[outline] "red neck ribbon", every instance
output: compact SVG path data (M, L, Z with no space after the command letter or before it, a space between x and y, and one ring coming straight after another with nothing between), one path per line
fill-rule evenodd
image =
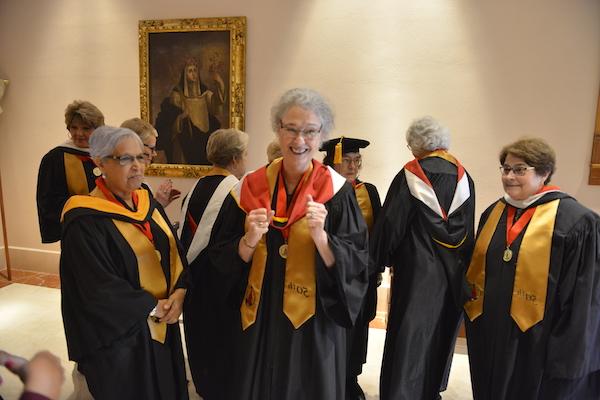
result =
M507 247L509 247L519 235L522 231L527 225L531 219L537 207L532 207L526 210L519 218L515 224L514 220L516 209L514 206L508 205L507 216L506 239ZM535 194L537 194L553 190L559 190L558 186L544 186Z
M333 197L333 185L329 169L318 161L312 159L312 164L303 175L294 192L291 202L287 205L287 194L283 177L283 163L273 163L246 176L242 183L240 198L240 205L248 214L252 209L262 208L271 209L273 190L269 183L269 176L276 176L277 196L275 216L271 223L272 227L281 231L285 239L289 233L289 227L303 217L306 211L306 197L310 194L315 202L324 203Z
M105 181L103 177L99 177L95 181L96 185L103 194L107 200L119 205L125 207L106 186ZM142 223L133 223L150 241L150 242L154 243L149 221L146 221ZM137 194L134 190L132 193L132 200L135 208L137 209L138 202L138 198Z

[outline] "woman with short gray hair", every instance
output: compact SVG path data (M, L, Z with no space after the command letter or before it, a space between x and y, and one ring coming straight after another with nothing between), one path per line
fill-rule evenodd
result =
M207 157L213 164L212 168L194 184L183 202L178 233L189 264L193 284L187 294L184 309L184 326L189 366L196 390L203 399L221 399L228 372L222 360L228 360L229 338L228 334L231 322L235 319L231 309L222 300L222 280L217 271L217 266L213 265L206 249L214 232L214 225L224 200L232 188L246 172L248 134L236 129L219 129L211 135L207 143Z
M76 361L78 371L84 375L90 392L95 399L188 399L187 384L178 323L186 291L186 263L179 251L179 245L167 217L147 191L139 188L144 176L145 161L142 142L136 133L128 129L104 126L95 130L90 140L90 152L101 173L90 196L76 195L68 200L63 211L63 233L60 262L62 313L70 360Z
M436 150L448 150L450 145L450 137L449 130L440 124L433 118L429 116L425 116L414 121L407 130L406 139L408 146L412 153L416 156L423 155Z
M328 138L328 135L334 127L334 117L332 109L323 97L319 93L314 90L305 88L296 88L285 92L271 109L271 123L273 131L277 132L281 129L283 118L290 108L297 107L307 110L313 113L320 122L320 126L318 130L321 135L322 141Z
M475 195L473 182L457 158L448 152L449 138L448 131L430 116L416 120L409 128L406 137L414 158L397 174L388 191L383 208L379 214L370 244L373 258L382 271L387 265L393 268L392 295L380 382L380 396L382 400L397 399L436 399L446 386L453 346L464 302L468 294L464 290L464 274L469 261L474 241L474 223ZM417 342L405 338L420 338Z
M60 220L61 210L69 197L76 194L88 194L95 186L98 170L89 155L89 139L94 129L104 125L104 117L101 111L94 105L88 101L76 100L67 106L64 116L66 126L69 136L68 140L51 150L43 156L39 168L36 196L39 225L42 242L47 243L59 241L61 237Z
M272 109L272 125L281 148L282 157L244 176L227 197L215 225L214 244L209 249L211 261L223 278L222 287L229 288L222 295L235 305L236 314L229 343L232 349L230 365L235 366L228 377L234 384L223 387L225 399L345 399L346 328L353 325L362 303L368 280L367 227L356 201L353 188L343 177L314 159L323 139L333 127L333 114L330 107L320 94L311 89L292 89L283 94Z

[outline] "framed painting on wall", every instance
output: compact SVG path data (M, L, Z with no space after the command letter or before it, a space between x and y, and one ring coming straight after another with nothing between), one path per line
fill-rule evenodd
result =
M157 154L152 165L147 170L147 175L177 177L201 177L210 167L206 154L206 144L211 133L220 128L244 129L246 17L223 17L167 20L139 20L140 83L141 118L152 124L158 131L156 150Z

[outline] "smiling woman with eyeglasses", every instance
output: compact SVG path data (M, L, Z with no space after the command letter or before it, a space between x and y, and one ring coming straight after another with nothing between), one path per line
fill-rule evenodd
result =
M557 187L549 185L556 163L554 150L542 139L521 139L501 149L499 160L504 196L489 207L482 215L474 251L466 276L471 290L471 299L465 304L467 336L474 399L600 399L600 304L597 300L600 295L600 261L598 255L600 244L600 217Z
M293 89L285 92L272 109L271 124L281 147L282 157L242 178L226 199L215 225L214 244L209 250L213 263L224 277L223 288L229 288L225 295L239 312L231 340L232 358L229 363L233 368L219 399L345 399L346 329L352 325L360 308L367 284L367 227L360 213L352 186L332 169L313 159L323 139L333 129L333 113L321 94L309 89Z
M90 153L103 175L96 180L96 188L87 196L72 196L63 209L63 234L60 267L63 320L70 359L77 362L77 369L84 375L91 393L95 399L188 399L187 386L178 320L181 313L186 290L186 263L179 251L180 247L165 212L145 190L139 188L144 176L145 160L142 142L136 133L128 129L104 126L95 130L90 139Z
M42 159L39 168L36 197L40 231L42 242L47 243L59 241L61 236L60 216L62 208L69 197L76 194L87 195L94 188L98 170L89 155L88 143L91 133L98 127L104 125L104 117L101 111L94 105L88 101L76 100L66 107L64 118L69 137L65 142L49 151Z

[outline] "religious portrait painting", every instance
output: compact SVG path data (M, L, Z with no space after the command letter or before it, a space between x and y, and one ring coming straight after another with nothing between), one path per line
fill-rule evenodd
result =
M169 20L145 20L139 22L140 58L140 86L141 118L152 124L157 129L156 157L147 171L147 175L182 177L199 177L211 167L206 154L206 144L211 134L219 128L244 128L246 18L242 17L224 17Z

